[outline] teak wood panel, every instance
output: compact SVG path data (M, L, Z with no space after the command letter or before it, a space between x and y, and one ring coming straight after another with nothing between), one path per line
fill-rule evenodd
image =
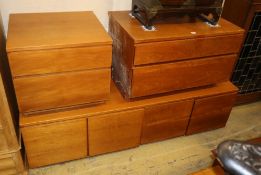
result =
M61 133L66 133L71 129L76 130L87 126L76 126L69 123L76 121L86 121L86 116L88 119L88 145L86 149L89 149L89 155L93 156L96 155L120 150L135 147L140 144L140 139L145 140L142 144L177 136L184 133L187 126L192 105L195 98L198 100L208 98L222 94L236 93L237 88L229 82L225 82L213 86L174 93L163 96L158 96L150 98L146 98L130 102L125 101L113 84L110 101L100 105L84 108L74 110L62 111L55 113L37 114L33 117L28 117L21 113L20 120L20 125L22 129L23 137L25 137L24 130L27 132L27 139L34 138L26 142L25 147L30 149L34 149L34 153L38 154L37 146L34 147L30 146L35 144L35 139L37 144L42 144L40 135L45 135L43 144L47 145L57 139L52 137L52 133L69 141L72 139ZM52 150L62 146L53 147L52 145L43 147L47 147L46 156L50 153L52 156ZM69 124L63 127L65 131L58 129L60 124L65 122ZM61 157L56 163L68 160L69 159ZM65 149L71 144L74 145L72 149L77 148L73 142L69 142ZM41 149L42 154L39 156L44 156L44 148ZM34 134L39 135L39 140L35 138ZM49 134L40 134L45 132Z
M195 58L201 57L214 56L228 54L236 54L239 50L242 43L243 35L230 35L226 36L212 37L192 39L182 40L178 40L162 42L155 42L143 44L135 44L135 52L134 65L150 64L152 63L165 62Z
M230 80L231 73L233 69L236 58L236 55L227 55L223 56L207 58L171 63L154 65L150 66L135 67L133 70L132 93L130 98L155 94L167 92L177 90L195 87L213 84Z
M129 11L117 11L115 12L109 12L110 18L113 18L115 22L117 22L126 33L128 35L133 39L135 43L146 43L160 41L160 42L164 41L184 39L195 38L202 38L216 36L232 35L237 34L243 34L244 30L237 26L221 18L219 22L220 27L211 27L205 23L200 20L193 22L194 23L188 22L182 23L178 22L168 23L158 23L156 26L157 31L150 32L144 31L141 26L140 22L136 19L129 16Z
M77 47L94 46L108 44L112 43L111 39L102 25L97 18L93 12L87 11L83 11L79 12L59 12L37 13L27 13L11 14L9 18L8 37L7 44L7 48L8 52L17 51L33 50L48 49L53 49L69 47Z
M173 102L145 107L145 114L143 124L142 134L141 141L142 144L157 141L179 136L185 135L186 130L191 112L193 106L194 100L188 100L184 101L178 102Z
M72 110L68 110L51 113L43 113L35 114L33 118L23 114L20 115L20 127L25 127L32 126L38 124L44 124L64 120L71 120L86 117L86 113L89 116L98 116L103 114L108 113L119 111L131 110L139 108L143 108L149 106L155 105L161 103L166 103L176 101L182 101L190 99L198 98L202 98L206 97L219 95L222 94L235 93L239 90L230 82L224 82L210 86L199 88L194 88L189 90L185 90L181 91L168 93L163 95L157 95L149 98L145 98L129 102L125 100L113 82L111 84L111 91L110 95L109 100L102 104L94 106Z
M51 109L83 104L106 100L108 98L110 90L110 69L103 69L99 70L95 70L85 71L66 73L47 75L41 76L31 76L20 78L14 79L14 83L20 112L25 113Z
M88 123L89 145L89 154L90 156L117 151L129 148L136 147L140 145L140 141L142 121L144 113L144 109L125 111L108 114L97 116L92 117L88 118Z
M237 95L236 93L231 93L233 94L229 94L211 97L199 99L196 100L195 103L188 128L186 133L187 135L196 133L215 129L220 128L225 126L228 119L233 106Z
M25 145L26 151L27 156L30 168L34 168L61 162L82 158L87 156L87 119L80 119L78 120L70 120L62 122L59 122L22 128L22 134Z
M53 73L70 71L83 70L98 68L109 68L111 65L112 49L112 45L106 46L92 47L70 48L45 50L13 52L8 54L9 60L10 65L13 77L28 75L41 74Z
M148 125L144 129L141 142L142 144L151 143L157 141L165 140L168 139L180 136L184 136L185 134L189 119L190 118L183 118L185 119L173 120L163 121L161 122Z

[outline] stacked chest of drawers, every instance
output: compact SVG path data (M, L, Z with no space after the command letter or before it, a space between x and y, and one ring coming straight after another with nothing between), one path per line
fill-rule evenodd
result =
M147 143L224 127L231 111L238 90L228 81L238 53L243 35L243 30L222 19L219 28L213 28L201 22L190 24L170 24L157 26L157 31L151 32L145 32L136 20L130 17L127 12L111 12L109 32L113 40L113 46L112 53L109 46L112 41L98 31L90 33L89 29L96 25L90 22L83 23L78 17L74 19L77 31L71 39L78 39L79 43L72 46L76 54L62 54L59 41L50 48L45 44L50 41L42 36L37 41L28 51L21 47L17 50L11 47L13 42L17 44L16 27L20 22L15 19L16 15L10 18L10 38L8 48L10 65L12 72L20 109L20 125L30 168L34 168L52 164L116 151L135 147ZM89 102L94 93L96 102L105 100L105 95L109 100L102 104L86 107L82 107L84 103ZM49 38L59 34L60 28L45 27ZM112 65L112 76L115 83L109 84L110 63L107 58L112 54L113 58ZM94 59L81 60L78 54L83 53L94 56ZM78 47L86 47L81 44L91 39L93 45L88 42L88 51L82 51ZM54 112L53 109L68 109L69 105L80 106L83 108L58 111ZM65 25L74 13L61 19L65 19L56 26ZM89 38L84 38L85 33L89 33ZM230 44L232 40L237 41L235 45ZM45 48L39 50L38 44ZM94 72L93 76L89 76L89 72ZM102 74L94 74L102 70ZM31 69L25 69L27 64ZM31 99L31 105L26 102ZM89 48L96 48L96 50L89 50ZM63 36L70 31L65 31ZM101 37L103 42L98 42ZM90 68L85 68L87 63ZM84 33L80 35L78 30ZM55 81L49 81L54 77ZM73 62L79 60L78 64ZM36 14L38 19L40 14Z
M95 105L103 103L109 99L110 92L112 45L112 40L102 26L96 17L93 12L64 12L60 13L36 13L10 14L6 48L16 96L20 114L29 118L38 118L34 115L41 113L54 113L61 110L65 110L77 108L85 106ZM68 154L73 147L73 142L77 144L79 133L72 133L79 128L83 131L87 129L84 125L78 125L73 122L66 122L70 125L55 124L54 131L63 131L65 126L69 131L58 133L61 135L53 134L54 140L59 140L61 144L67 144L69 147L64 154ZM40 135L41 140L41 144L37 146L37 152L40 151L45 142L49 143L46 149L51 145L55 154L59 155L60 159L51 160L51 162L70 160L72 158L81 158L85 148L75 149L68 156L59 154L62 151L55 150L55 145L51 144L53 140L49 139L45 140L46 134L53 131L47 127L42 129L46 132ZM30 151L30 146L27 142L27 138L26 134L22 133L25 144L26 152ZM76 139L68 140L63 140L67 134L74 134ZM27 153L31 168L33 165L31 162L31 155ZM33 134L38 134L42 131L37 131L28 137L33 139ZM83 143L88 138L80 138L80 143ZM50 158L53 156L47 154Z
M223 19L220 20L218 26L213 26L201 21L197 21L193 23L169 23L157 24L154 31L148 31L144 29L136 19L130 16L128 12L111 12L110 17L109 32L113 40L113 52L112 75L114 81L124 97L128 100L135 100L141 98L149 98L155 95L163 95L169 92L179 93L180 90L192 90L192 88L197 88L214 85L224 82L229 82L243 40L244 30ZM211 97L207 99L198 99L193 102L193 109L191 113L189 122L184 122L183 126L188 123L187 127L183 127L186 132L186 134L192 134L208 130L225 126L235 99L236 93L229 94L231 95L216 97ZM151 109L151 118L164 110L164 108L159 110L155 109ZM175 127L170 125L160 126L162 130L173 127ZM222 107L228 108L222 114L218 112ZM159 133L155 126L155 131L151 130L154 133ZM182 106L177 110L177 113L181 111ZM172 108L169 105L166 109Z

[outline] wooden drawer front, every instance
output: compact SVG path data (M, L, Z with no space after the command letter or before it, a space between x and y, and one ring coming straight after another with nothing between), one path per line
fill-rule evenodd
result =
M9 61L13 77L20 76L37 74L41 74L63 72L68 71L83 70L97 68L109 68L111 65L112 50L112 46L104 46L100 47L92 47L72 48L49 50L30 51L14 52L8 53Z
M22 128L22 134L25 145L26 152L30 168L33 168L52 164L85 157L87 156L87 119L80 119L78 120L72 120L58 123L54 123L48 124L29 127Z
M104 69L100 70L95 70L78 72L72 73L56 74L45 76L41 76L27 77L14 79L14 83L19 106L20 112L27 112L50 109L82 104L93 102L102 101L107 99L110 91L110 69Z
M134 110L132 111L127 111L109 114L98 116L92 117L88 119L89 147L89 155L93 156L95 155L112 152L138 146L140 144L140 140L142 121L144 113L144 110Z
M186 130L189 120L189 118L184 118L186 119L174 120L162 121L162 122L151 124L148 125L143 128L144 129L142 135L141 143L144 144L163 140L185 135Z
M145 117L144 117L142 133L141 143L148 143L150 142L162 140L170 138L177 136L185 135L186 130L194 101L193 100L189 100L187 101L177 102L173 102L164 104L156 105L148 107L145 108Z
M196 133L210 130L220 128L225 126L228 119L233 106L237 95L236 93L232 93L234 94L230 94L212 97L200 99L196 100L195 103L193 110L188 128L186 133L187 135Z
M135 50L135 54L134 65L138 65L156 63L174 61L202 57L221 55L228 54L238 53L242 43L243 35L228 35L230 36L211 37L207 38L195 39L180 40L164 42L158 42L142 44L137 44Z
M236 59L236 55L229 55L225 56L206 58L189 61L184 61L175 63L163 64L156 65L150 66L137 67L133 69L132 93L132 97L136 97L149 95L189 88L196 87L213 84L229 80Z

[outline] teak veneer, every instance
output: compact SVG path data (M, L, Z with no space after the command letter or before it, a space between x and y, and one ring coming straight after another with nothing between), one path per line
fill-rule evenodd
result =
M121 150L136 147L143 144L189 134L210 130L225 126L237 92L237 88L229 82L226 82L203 88L198 88L172 93L165 94L161 96L152 96L129 102L125 101L113 83L111 86L111 93L109 101L101 105L53 113L37 114L30 116L20 114L20 124L30 168L33 168L60 162L82 158ZM199 128L196 121L204 121ZM204 104L209 102L209 105Z
M212 27L201 21L193 23L170 23L164 24L160 23L155 25L156 31L144 31L140 23L134 18L130 17L127 11L110 12L109 32L113 40L113 67L112 72L113 78L122 93L127 99L140 97L196 87L204 86L222 82L229 80L236 61L237 55L240 49L243 38L244 30L223 19L220 20L219 27Z
M92 103L102 102L108 99L110 91L112 44L112 40L92 12L59 12L55 13L10 14L7 45L8 57L20 112L23 113L36 113L40 111L53 110Z

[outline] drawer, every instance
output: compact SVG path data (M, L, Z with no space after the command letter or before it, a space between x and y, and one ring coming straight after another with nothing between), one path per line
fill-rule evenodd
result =
M9 61L13 77L29 75L40 74L63 72L80 70L84 70L96 68L109 68L111 65L112 50L112 46L103 46L99 47L93 47L71 48L60 49L46 50L26 51L16 52L12 52L8 53Z
M186 134L188 135L205 131L207 131L223 127L225 126L228 119L233 106L237 96L237 93L231 93L233 94L229 94L211 97L196 100L195 103L188 128Z
M95 70L85 71L66 73L56 74L41 76L31 76L19 78L14 79L14 84L19 107L20 111L24 113L65 107L85 104L99 101L103 101L107 99L109 95L110 91L110 80L111 74L110 69L102 69L100 70Z
M155 105L148 107L145 108L145 113L142 132L141 143L147 143L166 139L171 138L178 136L185 135L186 130L191 112L193 106L194 100L186 100L188 101L176 102L172 102L163 104Z
M72 120L63 122L59 122L41 125L33 126L22 128L22 134L25 146L27 156L30 168L34 168L38 167L52 164L72 160L82 158L87 156L87 119L79 119L77 120Z
M224 82L230 79L231 74L234 67L234 64L236 59L236 55L229 55L225 56L213 57L180 62L163 64L148 66L135 67L133 70L132 91L131 98L155 94L195 87L214 84L221 82Z
M189 118L184 118L186 119L175 120L171 120L159 122L157 123L149 124L143 128L142 138L141 140L141 144L144 144L159 141L168 139L180 136L184 136L186 131L187 125L188 127Z
M228 54L234 54L238 53L242 43L243 35L230 35L226 36L212 37L192 39L180 40L161 42L156 42L143 44L139 44L135 45L135 52L134 65L138 65L155 63L166 62L196 58L202 57L213 56Z
M130 148L139 146L140 142L141 131L142 121L144 113L143 109L135 110L119 112L92 117L88 118L88 123L89 145L89 154L90 156L117 151Z

